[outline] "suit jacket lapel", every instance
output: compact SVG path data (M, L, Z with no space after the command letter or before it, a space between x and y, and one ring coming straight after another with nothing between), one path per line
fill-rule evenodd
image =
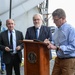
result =
M32 30L33 32L32 33L34 34L32 34L35 40L36 37L36 30L35 25Z
M17 47L18 36L18 32L15 30L16 41L16 45Z
M6 39L8 46L9 44L9 40L8 33L8 29L5 34Z
M39 34L39 37L40 39L43 31L43 26L41 26Z

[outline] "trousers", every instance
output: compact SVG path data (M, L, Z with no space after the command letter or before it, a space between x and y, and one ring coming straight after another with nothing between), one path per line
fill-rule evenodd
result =
M53 68L52 75L75 75L75 58L70 58L66 59L68 58L64 59L56 57L55 59L55 63Z
M1 70L4 71L5 69L5 65L3 59L3 53L4 52L0 51L1 63Z

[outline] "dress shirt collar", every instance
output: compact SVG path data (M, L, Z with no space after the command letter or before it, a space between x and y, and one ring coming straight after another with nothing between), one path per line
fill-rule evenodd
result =
M13 34L15 31L16 30L12 30ZM10 33L10 30L7 31Z
M61 25L62 26L57 29L62 30L67 27L66 26L67 23L65 21L65 23Z
M35 29L39 29L40 31L41 26L37 28L35 26Z

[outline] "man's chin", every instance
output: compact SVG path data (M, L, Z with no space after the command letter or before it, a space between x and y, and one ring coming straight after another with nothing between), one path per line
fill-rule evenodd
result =
M36 28L40 27L40 25L35 25L35 29Z

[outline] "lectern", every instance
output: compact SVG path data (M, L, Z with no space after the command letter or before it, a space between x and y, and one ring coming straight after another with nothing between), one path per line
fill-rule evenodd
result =
M46 44L42 42L36 42L32 40L25 40L23 41L24 45L24 75L50 75L50 69L49 56L50 56L49 53L50 53L48 49Z

